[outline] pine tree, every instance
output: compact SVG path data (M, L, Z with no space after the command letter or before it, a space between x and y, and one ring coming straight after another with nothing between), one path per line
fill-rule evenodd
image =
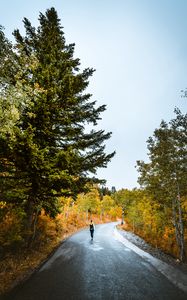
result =
M104 181L90 175L96 173L98 168L105 167L115 153L106 154L104 142L111 137L111 133L106 133L102 130L93 130L86 132L87 124L96 126L102 112L106 109L105 104L96 108L96 102L90 100L91 94L85 93L90 78L95 70L88 68L80 72L80 59L74 59L74 44L66 45L63 31L55 9L51 8L47 10L45 14L40 13L39 20L39 26L36 30L27 18L23 19L26 33L24 38L17 29L14 33L16 40L16 61L19 67L17 71L12 75L21 96L20 111L20 117L14 129L15 138L11 146L11 158L15 169L14 178L18 178L23 186L21 200L28 217L27 222L31 229L42 209L51 216L55 216L58 211L58 197L63 195L68 196L75 196L86 189L87 183Z

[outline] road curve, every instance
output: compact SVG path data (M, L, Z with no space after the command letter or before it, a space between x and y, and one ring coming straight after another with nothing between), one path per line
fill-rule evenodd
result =
M93 241L90 240L89 230L83 230L75 234L62 243L62 244L51 258L35 273L25 282L17 287L8 295L0 299L13 300L111 300L157 300L187 300L187 295L176 287L171 282L144 259L129 248L125 247L122 243L115 238L114 231L115 223L109 223L107 224L97 225Z

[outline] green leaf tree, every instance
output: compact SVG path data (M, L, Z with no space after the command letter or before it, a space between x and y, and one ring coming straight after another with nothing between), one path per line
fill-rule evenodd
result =
M112 197L108 195L104 195L101 201L100 202L100 210L101 220L103 215L104 216L105 214L109 214L109 213L112 209L113 207L114 209L114 201Z
M98 189L94 187L92 187L90 191L87 193L83 193L79 194L77 200L77 204L81 211L86 212L86 216L88 221L88 214L89 212L91 216L93 213L97 213L97 212L99 208L100 202L100 198Z
M186 187L187 173L187 114L183 115L178 109L175 109L176 117L167 124L163 120L159 128L154 131L154 136L148 139L148 146L150 163L145 163L142 161L137 162L139 173L140 171L139 183L148 190L159 203L164 207L169 207L172 212L172 222L176 232L176 238L179 249L179 255L181 260L185 259L184 225L184 218L182 206L182 197L187 194L187 185Z

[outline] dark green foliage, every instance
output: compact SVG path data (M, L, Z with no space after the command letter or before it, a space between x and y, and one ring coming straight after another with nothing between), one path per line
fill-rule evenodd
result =
M89 82L89 78L95 70L89 68L79 72L79 59L73 59L74 49L74 44L66 45L63 31L55 9L51 8L44 14L40 13L39 20L39 26L36 30L25 17L24 22L26 36L22 37L18 29L14 33L16 40L16 50L14 54L17 68L12 71L11 77L18 95L17 107L20 115L13 124L10 138L2 141L0 149L3 166L1 170L1 183L6 182L5 189L1 189L1 194L5 200L21 205L27 213L29 227L35 221L42 208L52 217L56 215L59 210L58 203L58 196L75 196L80 192L84 191L89 182L104 182L90 175L95 174L98 168L106 166L115 153L105 154L104 142L111 137L111 133L106 133L102 130L86 130L88 124L95 126L100 118L100 114L106 109L105 104L96 108L96 101L90 101L91 95L85 92Z

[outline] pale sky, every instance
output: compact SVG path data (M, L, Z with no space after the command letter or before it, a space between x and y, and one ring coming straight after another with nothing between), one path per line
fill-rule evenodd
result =
M187 88L187 0L48 0L34 0L30 1L20 0L0 0L0 24L5 27L5 35L12 40L11 34L14 29L18 28L24 34L22 22L24 17L28 18L34 26L38 26L38 21L39 12L45 13L46 9L53 7L56 9L65 33L66 43L76 43L75 56L81 59L81 68L93 67L96 71L90 81L89 90L93 95L91 100L97 100L98 105L107 104L107 110L101 115L102 119L99 124L99 128L114 132L112 138L107 141L106 151L111 152L116 149L116 155L109 164L107 168L98 171L98 176L107 180L107 187L115 186L117 189L138 187L137 180L138 174L135 168L137 160L147 160L147 152L146 141L163 119L167 121L174 117L173 109L177 106L185 113L187 108L187 99L181 97L181 90Z

